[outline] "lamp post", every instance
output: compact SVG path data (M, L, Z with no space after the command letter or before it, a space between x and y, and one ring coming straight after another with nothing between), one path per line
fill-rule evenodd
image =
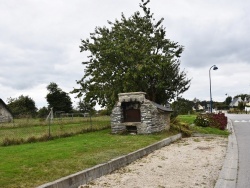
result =
M214 65L210 67L209 71L209 75L210 87L210 113L212 113L212 98L211 85L211 72L210 72L213 67L213 70L217 70L219 68L215 65Z

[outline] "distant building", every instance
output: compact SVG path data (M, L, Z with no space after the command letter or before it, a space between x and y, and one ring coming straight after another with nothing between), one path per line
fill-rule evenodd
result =
M9 122L13 121L13 116L11 112L7 106L1 98L0 99L0 123Z
M233 101L228 105L231 107L238 107L239 103L244 101L241 99L241 97L236 98L238 97L234 98Z
M249 99L244 98L246 99L244 100L245 106L245 111L250 112L250 103Z
M198 103L194 105L192 109L194 110L192 111L203 111L205 108L201 105Z

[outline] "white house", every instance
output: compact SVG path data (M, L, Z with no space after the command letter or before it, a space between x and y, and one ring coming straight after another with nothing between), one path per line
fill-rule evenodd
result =
M231 107L237 107L241 101L242 102L244 101L240 98L242 97L237 97L239 98L234 98L233 101L228 105Z

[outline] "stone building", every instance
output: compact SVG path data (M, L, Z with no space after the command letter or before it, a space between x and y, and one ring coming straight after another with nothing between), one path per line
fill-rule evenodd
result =
M163 106L146 99L145 96L146 93L142 92L133 92L129 93L121 93L117 95L119 99L115 107L113 108L111 116L111 129L114 134L118 133L122 133L127 131L132 132L139 134L148 134L158 132L165 130L169 130L170 126L170 114L172 110Z
M1 98L0 99L0 123L6 122L10 122L13 121L13 116L11 112L8 108L7 106Z

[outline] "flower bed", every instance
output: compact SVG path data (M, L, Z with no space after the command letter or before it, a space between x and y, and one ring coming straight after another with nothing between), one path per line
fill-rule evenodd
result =
M212 113L207 113L209 114L199 114L194 121L194 122L196 126L209 127L213 127L217 128L221 130L225 130L227 125L227 118L224 113L220 113L216 114Z

